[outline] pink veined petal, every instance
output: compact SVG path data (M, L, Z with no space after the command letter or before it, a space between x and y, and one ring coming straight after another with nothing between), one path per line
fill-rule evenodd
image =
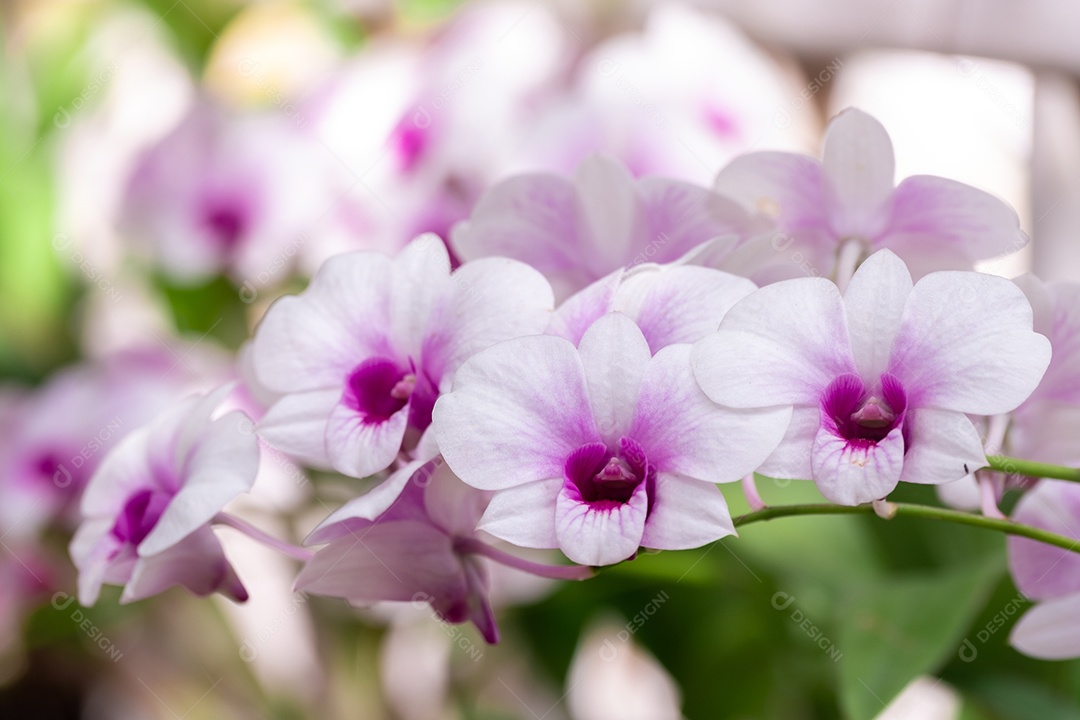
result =
M391 258L372 252L356 252L333 257L321 266L302 295L282 298L272 305L257 329L253 341L252 360L257 379L274 392L302 392L339 385L358 362L369 355L387 355L386 341L391 325L390 304L393 276Z
M452 392L441 397L435 405L433 426L437 443L451 469L465 482L480 489L496 490L563 475L565 460L577 448L599 437L589 404L584 371L576 349L568 340L551 336L533 336L502 342L468 360L456 373Z
M328 423L343 394L341 386L332 389L286 395L269 408L257 425L257 434L275 448L313 466L326 469L330 468L331 462L327 450L326 440Z
M983 191L949 179L930 176L911 176L902 181L894 192L891 216L888 226L875 240L875 246L890 248L907 260L919 277L930 270L971 269L975 261L1006 255L1019 250L1027 244L1028 238L1020 228L1019 219L1015 211L1001 200Z
M726 408L713 403L694 381L690 360L692 348L689 344L664 347L653 359L641 380L641 389L628 435L641 444L651 465L659 472L674 473L711 483L734 482L756 469L775 449L784 435L791 417L791 407L779 407L757 410Z
M889 250L881 250L870 256L855 272L845 292L844 300L852 349L856 364L862 377L878 377L887 370L894 340L899 328L904 309L913 286L911 277L903 261Z
M778 446L756 471L764 476L777 479L799 479L810 480L813 476L811 460L814 443L820 424L820 408L816 406L794 406L785 435Z
M1038 604L1023 615L1012 629L1009 639L1011 645L1024 654L1044 660L1062 660L1080 657L1080 592Z
M633 555L641 544L645 525L648 504L647 483L641 482L626 503L607 502L590 503L583 500L576 488L569 483L564 483L556 502L556 533L560 548L569 559L580 564L594 566L610 565L625 560Z
M579 231L583 240L587 238L588 242L580 247L577 261L591 268L594 277L600 277L617 268L631 262L638 248L644 248L655 239L648 236L648 220L639 202L633 177L620 163L606 156L598 155L587 158L580 164L575 174L574 181L577 192L577 212L581 225Z
M204 596L218 591L239 602L245 601L248 595L225 556L219 541L209 526L203 526L180 541L155 555L139 559L121 597L121 603L133 602L156 595L176 585L183 586L196 595Z
M259 463L259 449L251 421L242 413L235 411L222 416L205 427L185 463L187 473L183 485L166 507L154 528L138 547L140 557L157 554L172 546L204 525L232 499L250 490L255 481Z
M691 358L697 380L711 400L730 407L752 408L782 405L816 405L822 392L836 376L855 371L842 297L834 284L822 278L809 278L782 282L760 288L733 306L724 317L718 332L703 339L695 345Z
M1030 305L1018 287L1003 278L971 272L944 271L930 274L916 283L910 295L893 348L889 371L902 381L912 407L928 406L981 415L999 414L1013 410L1029 396L1038 384L1050 361L1050 341L1032 330L1032 313Z
M354 603L369 603L379 601L411 601L422 593L437 597L464 597L466 590L466 583L461 563L453 551L451 538L430 524L417 522L399 522L375 525L357 537L347 536L334 541L320 550L304 566L295 583L295 590L328 596L344 598Z
M551 321L554 301L550 285L540 272L523 263L505 258L484 258L467 263L456 270L450 278L451 289L443 303L436 308L425 336L421 353L425 372L439 381L441 390L449 390L453 372L468 358L498 342L522 336L542 333Z
M510 257L527 263L552 279L562 278L556 285L562 296L587 284L592 277L577 264L583 243L576 222L576 191L572 182L560 176L545 174L527 174L508 178L491 186L477 203L469 220L458 224L452 231L452 245L458 255L467 260L493 256Z
M623 312L633 318L648 342L653 355L665 346L679 343L694 343L716 330L721 320L729 309L757 288L750 280L709 268L688 266L674 266L628 273L618 290L613 309Z
M607 314L595 322L584 335L578 349L583 367L591 410L601 437L606 444L611 445L626 434L632 420L642 378L651 360L649 347L640 330L632 320L620 312Z
M431 522L450 535L457 537L472 537L493 493L478 490L462 482L441 459L425 467L425 472L416 476L415 484L424 486L423 499L425 511Z
M1031 599L1042 600L1080 593L1080 556L1067 550L1024 538L1009 537L1008 542L1009 565L1017 588ZM1064 481L1041 480L1037 486L1022 497L1012 516L1014 521L1080 540L1080 487Z
M657 472L655 496L652 508L646 521L641 544L649 549L676 550L695 548L736 533L724 496L715 485L693 479L683 478L671 473Z
M1009 432L1010 453L1020 458L1080 468L1080 405L1068 403L1027 401L1014 413Z
M451 290L449 254L441 238L433 233L426 233L415 238L403 248L393 260L391 272L392 276L393 301L391 305L391 334L398 352L407 357L419 358L433 317L447 301Z
M407 464L395 472L388 478L366 493L350 501L324 519L305 539L304 545L319 545L355 533L359 534L391 509L395 511L395 519L408 519L420 522L426 520L426 513L423 506L421 493L406 498L402 496L416 472L425 466L424 462L416 461Z
M106 456L85 489L81 501L81 511L84 517L105 516L114 517L132 494L153 485L153 471L149 458L149 436L155 426L151 425L134 430L123 438Z
M492 498L477 528L490 534L520 547L533 548L555 548L560 546L556 533L556 501L560 493L564 480L560 478L536 481L496 492Z
M737 157L720 171L713 189L736 200L746 209L766 219L774 221L782 230L800 239L807 230L817 230L828 225L822 194L822 173L820 163L811 157L783 152L766 151L751 153Z
M385 469L391 465L398 455L406 431L411 403L407 404L383 422L366 422L358 412L340 402L334 407L326 426L325 438L327 454L334 469L348 476L362 478Z
M659 266L648 264L636 266L631 269L620 269L594 282L565 300L555 311L546 333L565 338L577 346L586 331L600 317L615 309L616 297L626 275L652 271Z
M892 144L884 127L876 119L857 109L849 108L836 116L830 123L825 136L822 161L825 196L833 229L838 239L856 237L869 240L877 236L886 225L889 218L889 203L894 187L895 165Z
M752 215L737 202L710 189L684 182L660 177L645 177L637 183L637 194L648 222L648 234L645 245L637 249L637 254L625 260L629 263L656 262L660 263L676 261L708 241L723 239L709 247L709 263L719 263L745 239L768 229L768 224Z
M879 442L866 444L850 442L822 427L817 434L812 452L812 466L814 483L825 497L833 502L843 505L857 505L886 497L897 486L904 464L904 443L902 428L898 426Z
M1032 304L1035 331L1050 339L1053 349L1052 358L1042 381L1028 402L1044 401L1069 403L1080 406L1080 374L1074 370L1080 363L1080 283L1061 283L1045 284L1033 275L1026 275L1014 280Z
M949 483L962 479L971 472L986 465L986 454L978 430L967 416L959 412L929 408L912 408L905 414L904 425L907 432L906 454L904 458L901 481L922 484L938 484Z

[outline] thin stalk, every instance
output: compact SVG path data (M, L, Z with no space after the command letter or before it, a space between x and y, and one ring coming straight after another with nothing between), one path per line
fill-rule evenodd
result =
M501 564L510 567L541 577L565 580L581 580L589 578L595 574L592 568L586 566L568 565L549 565L532 562L495 548L474 538L460 538L455 541L455 549L461 553L481 555Z
M1005 534L1028 538L1080 554L1080 540L1050 532L1004 519L995 518L943 508L905 503L886 503L892 516L907 516L955 523L1000 532ZM843 515L876 514L873 505L847 506L820 503L782 506L773 506L739 516L733 521L736 527L783 517L821 515Z
M1001 455L989 455L987 459L989 468L997 471L1037 478L1053 479L1076 482L1080 482L1080 469L1014 458Z
M212 522L234 528L252 539L295 559L305 562L313 557L313 552L293 545L278 539L237 517L220 511L213 517Z

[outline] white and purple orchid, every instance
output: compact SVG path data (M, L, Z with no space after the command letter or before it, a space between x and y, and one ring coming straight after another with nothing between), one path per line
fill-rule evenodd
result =
M653 355L640 329L627 316L615 312L598 319L575 346L563 338L549 336L525 337L499 344L473 358L458 371L452 391L437 402L434 414L435 438L448 464L464 481L480 489L496 491L479 528L521 547L559 548L574 562L594 566L616 563L634 556L638 548L679 549L696 547L734 533L726 502L715 483L736 481L755 469L778 444L790 415L789 409L731 410L712 404L693 381L689 364L690 344L669 345Z
M736 158L718 174L715 190L740 202L749 211L772 221L785 234L760 247L759 266L749 275L760 283L807 274L803 264L819 276L832 276L839 267L841 285L859 257L886 247L902 257L916 279L934 270L972 269L974 262L1016 252L1028 242L1014 210L988 193L949 179L922 175L912 176L895 185L893 148L886 130L877 120L857 109L847 109L833 119L826 132L821 161L804 155L771 151L754 152ZM797 251L803 263L790 260Z
M1025 654L1044 659L1062 659L1080 657L1080 554L1025 538L1010 538L1008 542L1009 565L1016 587L1029 599L1037 602L1036 606L1027 612L1014 627L1010 636L1010 643ZM1014 521L1080 540L1080 484L1050 480L1041 480L1037 486L1022 497L1011 517Z
M224 387L208 395L189 397L150 425L130 433L102 463L88 485L82 499L83 522L71 542L70 553L79 573L79 601L86 606L96 603L102 584L124 585L121 602L130 602L156 595L177 584L200 596L218 592L242 602L248 594L235 574L209 524L228 502L251 488L258 472L259 450L249 419L235 411L213 417L230 388Z
M699 263L719 264L734 253L747 239L768 231L768 225L753 217L734 202L703 187L658 177L635 178L620 163L604 156L594 156L583 161L572 178L543 173L518 175L492 185L478 202L469 219L455 226L451 236L453 249L466 260L490 256L508 256L528 263L546 275L561 299L616 270L646 262L672 262L698 250L704 254ZM715 240L706 250L700 246Z
M474 353L502 340L542 332L550 320L553 302L549 285L535 269L502 257L467 264L451 274L448 253L439 237L427 234L413 241L393 259L378 253L359 252L336 257L325 263L302 295L279 299L266 315L255 336L252 359L257 380L270 391L283 395L259 422L259 433L277 448L311 464L360 478L388 468L403 450L413 451L429 426L435 399L449 388L456 369Z
M737 408L795 407L785 440L759 471L772 477L813 479L826 498L841 504L854 505L884 498L900 481L935 484L957 480L987 463L979 433L965 413L987 415L1008 412L1024 401L1038 384L1050 360L1050 342L1032 330L1032 309L1021 291L1007 279L971 272L948 271L929 274L914 285L905 264L889 250L876 252L856 271L844 295L828 279L808 278L783 281L757 290L728 311L717 333L696 344L693 355L695 374L705 392L718 403Z

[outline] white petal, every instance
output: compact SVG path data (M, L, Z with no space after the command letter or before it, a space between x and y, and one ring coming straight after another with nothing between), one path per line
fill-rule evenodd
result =
M877 379L887 369L894 339L898 331L906 303L913 286L911 277L903 261L889 250L880 250L869 257L855 272L845 292L844 299L853 354L862 377Z
M961 479L971 472L986 465L986 456L978 430L966 415L958 412L925 408L913 408L907 412L903 423L908 431L907 452L904 458L901 479L905 482L928 484L950 483Z
M799 406L794 408L787 430L779 445L757 470L760 474L777 479L797 479L808 480L813 477L811 460L814 443L820 424L820 408L816 406Z
M274 404L263 416L257 426L257 433L275 448L313 466L326 469L330 468L330 459L326 447L327 424L332 413L342 397L342 388L287 395Z
M748 408L799 404L816 406L822 392L836 376L855 371L842 298L835 284L821 277L780 282L758 289L732 307L724 317L719 331L696 344L692 356L695 375L702 388L714 401L732 407Z
M901 428L897 427L882 440L866 447L858 447L822 428L815 441L812 457L813 478L820 491L827 499L842 505L857 505L886 497L897 486L904 463L904 444Z
M649 548L667 550L679 550L699 547L725 536L736 534L726 501L720 490L713 484L683 477L661 471L657 476L654 503L646 522L641 544Z
M555 548L559 546L555 528L556 502L564 481L560 478L536 481L504 490L495 493L477 528L490 534L520 547L533 548Z
M564 486L557 498L555 521L559 547L570 560L583 565L598 566L613 564L631 557L642 543L648 501L645 482L638 485L629 501L609 508L598 509L588 503L576 499Z
M164 551L206 524L233 498L250 490L256 479L259 461L259 447L249 419L242 413L234 411L219 418L207 427L197 440L192 453L185 461L188 475L182 479L183 485L166 507L157 523L138 548L140 557L147 557Z
M711 483L736 481L756 469L773 452L784 435L791 417L790 406L760 410L732 409L714 404L695 383L690 362L691 345L674 345L663 349L654 357L641 381L641 390L629 435L643 447L651 466L662 472L675 473Z
M650 363L651 356L648 344L635 323L622 313L609 313L595 322L584 335L578 348L584 370L592 414L604 442L611 446L627 433L633 419L642 377Z
M325 444L331 467L348 476L358 478L366 477L389 467L398 456L408 423L408 418L411 406L407 404L383 422L365 423L359 413L339 402L334 408L326 425Z
M892 144L884 127L874 118L859 110L852 108L842 112L831 121L825 135L822 164L827 186L827 196L832 207L831 218L837 237L857 237L868 239L875 237L888 221L889 203L894 187L895 166Z
M1027 612L1014 626L1009 637L1010 643L1019 651L1029 656L1045 660L1062 660L1080 657L1080 594L1074 594L1039 604Z
M579 250L589 255L579 256L581 262L596 266L606 272L627 264L633 258L635 248L645 247L650 239L647 235L645 217L639 203L633 178L621 164L605 156L590 156L579 165L574 180L578 195L578 211L591 242Z
M586 391L584 371L575 346L564 339L551 336L533 336L503 342L473 357L457 371L452 391L438 400L433 413L433 427L438 445L451 469L466 483L482 489L498 490L538 480L562 477L566 459L577 447L599 439Z
M355 252L330 258L320 268L305 291L299 296L281 298L270 307L255 333L252 360L257 378L265 386L276 392L297 392L337 386L359 362L384 348L391 323L389 298L393 289L392 261L384 255L368 252Z
M403 248L393 260L392 271L391 335L399 352L415 359L421 357L423 343L436 312L446 300L450 290L450 262L448 253L442 240L436 234L428 233L416 238Z
M929 406L982 415L1000 414L1014 409L1028 397L1038 384L1050 361L1050 341L1032 330L1032 311L1029 303L1016 285L1003 278L971 272L945 271L930 274L914 285L895 342L889 371L901 379L911 407Z

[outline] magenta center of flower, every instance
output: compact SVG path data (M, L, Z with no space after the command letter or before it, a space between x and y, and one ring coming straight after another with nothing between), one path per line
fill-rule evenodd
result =
M151 490L143 490L129 497L112 530L113 535L119 540L134 545L140 544L156 525L172 497L164 493Z
M403 369L395 361L385 358L369 358L358 365L348 377L345 398L346 404L363 416L365 422L371 424L384 422L406 406L415 388L416 376Z
M603 443L592 443L581 446L567 459L564 469L564 482L576 490L582 501L601 507L611 507L628 502L642 483L646 483L646 490L651 498L650 486L654 481L654 473L650 467L644 452L640 445L632 439L623 437L620 441L618 450L613 452Z
M382 356L363 360L347 377L343 400L345 405L358 413L365 424L381 424L408 405L408 425L422 431L431 424L431 416L437 393L433 383L417 370L411 367L405 367L394 360Z
M229 252L236 248L247 229L249 212L246 203L235 199L224 198L206 200L202 210L202 224L213 240L223 251Z
M881 376L880 387L872 391L868 390L860 377L854 374L847 374L837 377L827 388L822 401L822 412L837 434L852 443L866 445L879 442L897 427L902 425L907 403L906 394L899 380L893 375L886 373Z

